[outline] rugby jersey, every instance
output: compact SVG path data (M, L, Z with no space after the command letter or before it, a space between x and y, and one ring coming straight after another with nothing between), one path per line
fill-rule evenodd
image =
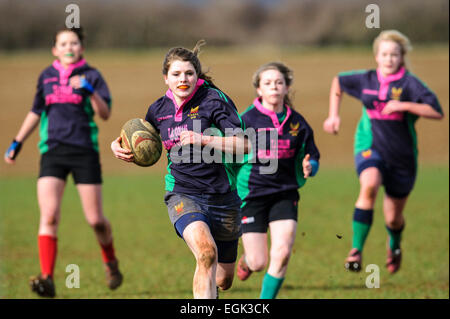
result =
M55 60L52 65L46 68L40 75L38 80L37 89L31 111L40 116L40 134L39 149L42 154L55 147L60 144L66 144L86 148L93 149L98 152L98 128L93 119L94 115L94 111L90 102L89 93L82 89L76 89L71 87L69 83L69 78L76 75L84 76L94 89L105 101L110 108L111 103L111 99L108 87L101 75L96 69L89 66L83 58L79 62L69 65L67 69L62 66L59 60Z
M386 115L380 114L388 101L394 100L428 104L442 115L442 109L436 96L428 87L415 76L402 67L397 73L384 77L379 70L363 70L339 73L338 77L340 86L343 91L362 101L363 105L362 115L356 130L354 144L354 154L373 148L381 155L387 166L405 174L415 174L417 167L417 137L414 125L419 116L408 112L397 112Z
M306 181L304 177L302 162L306 154L310 154L310 160L318 162L320 157L319 151L315 144L313 131L303 116L288 106L285 106L285 114L280 120L276 113L266 109L262 105L260 99L256 98L251 106L245 111L241 115L247 129L253 128L256 132L256 143L252 143L252 151L247 160L240 169L238 175L238 190L240 198L244 201L248 199L303 187ZM270 174L262 173L261 168L270 166L270 160L276 160L278 165L276 171ZM259 141L265 138L265 143Z
M157 129L161 137L163 144L167 151L168 165L165 180L167 191L191 194L224 194L236 189L236 175L231 164L224 160L224 155L221 151L211 150L220 157L213 161L205 160L204 147L189 145L181 147L180 140L180 133L188 130L203 134L212 135L211 128L215 128L216 134L224 136L228 129L237 129L244 130L243 123L232 100L224 93L214 86L203 80L199 79L193 92L182 104L178 106L170 89L160 98L149 107L145 119Z

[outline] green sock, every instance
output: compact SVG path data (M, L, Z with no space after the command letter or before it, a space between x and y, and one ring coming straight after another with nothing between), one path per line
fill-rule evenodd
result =
M373 209L369 210L366 210L355 208L352 225L353 231L353 236L352 247L357 249L362 252L364 244L370 230L372 224L373 216Z
M400 229L395 230L390 228L387 225L386 228L387 229L389 236L389 245L391 250L393 251L400 248L401 236L402 232L404 228L404 224Z
M284 280L284 278L277 278L270 275L270 274L266 273L263 280L261 292L260 297L260 299L275 299L276 296Z

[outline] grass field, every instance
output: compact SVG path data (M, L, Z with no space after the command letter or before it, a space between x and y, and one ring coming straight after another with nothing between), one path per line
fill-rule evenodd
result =
M296 108L304 115L315 131L315 138L322 155L319 175L308 182L302 190L296 245L279 298L449 298L449 143L448 47L417 48L410 57L414 73L429 85L440 99L446 118L442 121L421 120L417 123L420 168L415 188L405 210L407 224L404 234L404 263L400 272L392 277L384 268L386 232L382 216L380 195L377 203L374 223L365 248L364 263L380 265L381 284L379 289L365 288L366 273L353 274L344 271L343 262L351 243L351 217L359 185L352 167L352 136L361 111L360 103L346 96L342 109L342 130L338 136L325 135L320 127L327 114L329 87L333 76L339 71L374 67L373 58L369 49L289 50L273 49L220 51L206 47L201 57L219 86L233 98L241 112L250 104L254 96L251 81L252 74L260 64L273 60L282 60L294 69L296 78L294 84ZM118 134L123 123L130 118L144 116L149 104L165 91L160 69L164 51L140 52L88 52L87 60L100 69L110 86L113 97L113 113L109 122L100 122L100 147L104 176L104 209L113 226L116 249L125 277L123 287L111 293L106 287L99 249L93 232L84 220L76 190L70 177L63 201L55 278L58 298L191 298L194 258L182 240L177 237L170 223L163 201L164 188L163 179L166 163L164 158L151 168L142 168L115 160L108 146ZM0 167L0 298L35 298L27 286L28 277L39 272L37 237L39 215L36 197L36 177L39 159L36 147L38 136L36 131L26 143L15 166L9 167L2 161ZM0 54L0 98L0 147L6 149L31 106L38 74L52 59L49 52ZM221 294L221 298L258 298L263 273L257 273L245 282L235 281L232 289ZM65 288L66 268L68 264L78 264L81 272L81 286L78 290Z
M376 209L375 220L365 248L365 264L377 264L380 268L380 289L369 289L364 286L369 273L362 272L357 274L345 272L343 262L351 243L351 225L352 207L358 187L354 172L350 169L322 170L318 176L307 184L302 192L297 238L287 277L278 298L449 298L449 246L448 167L427 167L420 170L416 186L405 211L407 226L404 233L404 263L400 272L393 276L384 269L386 236L379 199ZM149 171L142 177L107 176L104 185L105 211L113 226L117 254L120 259L125 277L123 287L111 293L104 284L104 277L99 250L93 233L84 220L76 190L70 179L63 202L55 280L59 298L191 298L192 277L195 265L193 257L185 244L175 235L162 200L163 194L163 175ZM38 213L35 190L35 178L7 178L0 181L2 191L0 255L1 264L0 279L0 297L5 298L34 298L27 285L27 277L39 272L36 236L38 221ZM263 273L256 273L246 282L235 281L232 289L221 294L221 298L258 298ZM66 268L68 264L77 264L80 268L80 289L65 288Z

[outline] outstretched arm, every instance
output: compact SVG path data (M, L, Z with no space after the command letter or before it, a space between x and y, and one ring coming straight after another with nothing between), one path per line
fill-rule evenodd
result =
M15 158L20 150L22 144L29 136L34 130L37 126L40 120L40 116L35 113L30 111L26 116L23 123L10 147L8 149L5 154L4 159L6 163L11 164L15 163Z
M339 84L339 80L337 76L333 78L331 87L330 91L329 104L329 111L328 118L324 121L323 128L327 133L333 134L337 134L339 129L340 123L340 119L339 114L340 104L342 97L342 92Z

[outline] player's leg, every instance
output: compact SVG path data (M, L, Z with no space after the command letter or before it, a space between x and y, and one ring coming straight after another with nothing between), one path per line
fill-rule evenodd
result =
M216 272L218 260L217 259L217 248L207 223L201 220L196 220L186 225L181 233L186 243L193 253L196 260L196 267L193 282L193 290L194 298L199 299L214 299L217 297L216 292ZM180 226L184 221L179 220L176 226ZM189 218L189 214L183 216L183 220Z
M38 178L37 189L37 194L40 211L40 221L38 234L39 238L39 245L41 265L41 273L44 277L48 275L53 276L54 265L57 251L57 233L60 220L61 211L60 208L66 182L60 178L49 176Z
M107 218L104 216L102 204L102 188L101 184L86 184L78 183L76 185L80 198L85 217L88 223L94 231L98 242L101 248L102 257L105 267L107 283L110 289L115 289L121 285L123 277L118 267L118 261L115 255L111 225Z
M384 197L383 205L386 228L390 237L388 237L387 258L386 265L390 273L394 273L398 271L400 267L402 256L402 252L400 248L401 237L405 224L403 213L404 208L407 201L407 197L401 198L394 198L387 194Z
M30 278L30 284L33 291L44 297L55 297L55 291L53 281L53 276L57 253L57 234L60 217L60 209L66 181L63 179L51 176L39 177L37 184L37 194L40 211L40 219L38 235L38 243L41 274L38 276Z
M266 268L269 258L268 246L267 242L268 218L269 210L273 203L271 201L272 196L267 196L264 198L260 198L248 200L243 207L241 212L242 216L241 222L242 228L242 239L243 249L242 254L238 262L237 271L237 275L240 280L247 280L252 273L262 271Z
M353 235L352 240L352 248L349 253L346 260L345 267L350 270L355 271L361 271L362 255L363 248L373 222L373 210L379 188L382 182L382 176L379 167L367 167L359 174L360 190L359 195L355 205L352 224Z
M263 271L266 267L268 263L269 258L268 253L267 236L267 232L245 232L242 236L242 240L243 248L244 252L242 257L241 257L250 270L250 271L255 272Z
M296 235L297 221L292 219L286 219L284 220L276 220L269 223L271 240L270 257L270 263L267 272L264 277L262 287L260 298L263 299L275 299L284 280Z
M415 171L409 172L400 171L391 169L387 175L384 182L385 190L385 195L383 203L384 216L386 228L388 232L387 255L386 265L389 272L394 273L399 270L402 258L402 251L400 248L401 237L405 226L405 221L403 213L409 194L412 190L415 182L416 176Z

